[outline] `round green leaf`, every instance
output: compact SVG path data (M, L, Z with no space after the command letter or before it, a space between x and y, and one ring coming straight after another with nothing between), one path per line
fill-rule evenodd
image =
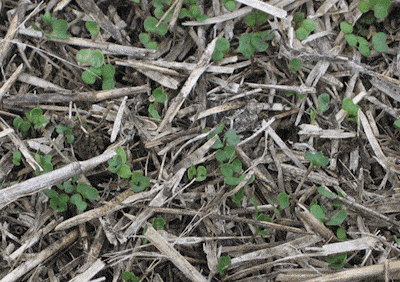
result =
M357 36L357 40L360 45L364 45L367 46L369 45L368 41L364 38L360 36Z
M236 9L236 5L237 6L235 1L227 1L224 6L225 6L225 8L229 11L234 11Z
M319 110L322 112L326 112L324 111L328 110L330 99L330 98L329 94L325 93L318 96L319 107Z
M149 43L151 39L151 37L149 33L140 33L139 38L142 43L145 44L145 45Z
M190 12L185 8L182 8L180 11L178 18L181 19L185 17L189 17L191 16Z
M285 193L279 193L277 199L277 200L279 204L281 209L283 209L287 208L290 204L289 196Z
M87 49L82 49L84 50L80 50L76 56L77 60L82 63L85 63L90 61L91 50Z
M79 194L75 194L71 196L70 201L73 204L80 210L83 211L87 208L87 203L83 201L82 196Z
M168 98L167 94L166 94L162 91L163 90L159 88L152 90L152 94L154 97L156 102L159 103L164 103Z
M254 26L256 23L256 17L255 13L251 13L247 15L245 19L245 23L250 26Z
M91 20L90 21L86 21L85 24L85 25L87 29L91 35L92 37L96 37L99 33L99 28L96 22Z
M364 0L361 0L358 5L359 9L362 13L366 13L370 10L371 6L370 3Z
M60 39L67 39L71 36L66 33L66 32L68 28L68 22L64 20L61 19L56 21L52 24L53 31L52 36L53 36Z
M99 193L98 190L93 187L87 185L86 183L82 182L78 184L76 188L78 193L79 193L84 197L89 200L94 200L98 198L99 197Z
M44 190L43 191L43 192L47 197L52 198L59 198L59 194L55 191L51 189L46 189Z
M191 180L196 176L197 172L196 168L193 163L190 168L188 170L188 176L189 180Z
M102 86L102 90L109 90L114 88L115 86L115 82L113 78L105 78L103 81Z
M202 15L198 17L196 17L196 21L201 22L202 22L209 18L209 16L205 14Z
M232 166L233 172L239 173L238 172L242 171L242 163L239 159L235 159L232 163Z
M67 203L63 201L58 198L51 198L50 202L50 206L54 209L60 212L63 212L67 210Z
M230 256L224 256L220 257L220 258L219 262L217 266L217 270L223 275L224 275L224 270L229 267L231 263L231 259Z
M115 67L112 65L108 64L101 66L101 75L102 75L104 79L111 78L113 78L115 74Z
M377 19L384 18L388 16L388 8L384 6L378 5L377 4L374 8L374 15Z
M213 60L216 61L221 61L223 59L224 55L224 53L223 52L218 50L214 50L213 55Z
M147 32L151 32L155 33L156 29L157 19L153 17L149 17L145 19L144 23L144 27Z
M157 19L159 19L164 15L163 6L159 6L154 10L154 14Z
M369 45L362 45L360 44L358 48L359 51L363 56L368 57L370 56L371 52L371 51L368 46Z
M91 53L90 57L89 62L93 67L98 68L99 68L104 65L104 57L103 53L99 50L93 50Z
M13 120L13 126L18 129L19 129L23 121L22 117L19 116L17 117Z
M225 163L220 166L222 175L224 175L226 177L232 177L234 172L234 168L232 164Z
M217 150L216 155L216 157L217 161L222 162L226 160L226 156L224 151L222 150Z
M14 151L13 156L13 163L18 166L22 163L20 163L22 156L21 152L17 150L18 151Z
M387 35L386 34L382 32L377 32L372 38L372 43L375 50L379 52L385 52L388 48L388 46L386 44Z
M118 170L117 174L122 178L130 178L132 174L129 166L125 164L122 164L121 168Z
M347 34L351 34L353 31L353 26L349 23L345 21L342 21L340 24L340 28L343 33Z
M200 182L205 180L207 176L207 172L205 167L203 166L199 166L197 169L197 176L196 181Z
M157 218L157 217L153 219L153 223L152 224L154 229L158 230L162 230L164 227L166 223L164 219L162 218Z
M301 27L298 28L295 32L298 39L302 41L303 40L304 40L308 37L309 33L310 32L305 29L305 28L301 26Z
M346 233L344 229L342 228L338 228L337 231L337 236L340 241L345 240L346 236Z
M89 71L84 71L82 74L82 79L85 83L90 84L94 84L97 78L97 77L93 72Z
M218 38L216 41L215 49L225 53L229 50L230 46L230 44L228 40L224 38Z
M345 38L348 43L351 47L353 47L357 46L358 40L357 41L357 36L356 36L353 34L345 34Z
M314 20L309 19L305 19L302 23L301 26L306 29L309 33L315 30L317 25L316 24Z
M146 45L146 48L154 50L157 50L158 48L158 43L153 41L148 43L144 45Z
M323 222L325 218L325 209L321 206L317 204L312 204L310 207L310 212L321 222Z
M156 33L161 36L164 36L168 31L168 25L164 22L163 22L157 27L156 28Z
M189 9L189 13L190 13L192 17L196 18L200 16L201 16L201 11L199 7L195 4L191 4L193 5L190 5Z
M155 106L153 103L149 105L148 110L149 114L154 118L157 119L161 119L161 117L156 109L155 110Z
M294 21L300 23L302 20L303 22L304 16L301 12L297 12L293 18Z

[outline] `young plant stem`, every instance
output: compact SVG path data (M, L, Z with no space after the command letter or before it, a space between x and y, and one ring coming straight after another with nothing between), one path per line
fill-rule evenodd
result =
M301 188L308 177L308 176L310 173L312 169L312 165L311 163L304 175L297 187L294 193L296 195L298 194Z

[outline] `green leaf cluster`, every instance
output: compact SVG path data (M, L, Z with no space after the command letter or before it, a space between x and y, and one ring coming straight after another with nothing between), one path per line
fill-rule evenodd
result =
M139 277L138 277L134 274L130 272L127 271L122 273L122 278L127 281L135 282L139 282L140 281Z
M213 60L216 61L221 61L226 53L227 53L230 47L230 44L228 40L224 38L219 38L216 40L216 44L215 49L213 53Z
M150 184L150 181L148 177L144 176L139 172L135 172L134 174L133 172L130 182L131 187L134 191L135 192L140 192L147 188Z
M50 206L56 210L62 212L67 210L67 205L68 201L82 211L86 210L87 206L86 200L93 201L99 197L99 193L97 189L88 185L84 182L76 183L76 176L71 180L67 181L62 184L57 185L57 187L65 192L60 194L56 191L52 189L47 189L43 191L50 199ZM73 194L70 196L67 194Z
M86 27L90 34L93 38L98 36L99 32L99 27L95 21L91 21L90 19L90 21L86 21L85 23L85 27Z
M153 220L152 225L155 230L160 230L164 229L164 227L166 223L164 219L162 218L155 217Z
M301 61L299 59L295 58L294 58L292 59L291 59L289 64L288 67L291 72L295 74L297 71L301 69Z
M319 166L321 167L327 165L329 162L329 158L324 156L322 152L321 151L314 154L310 152L306 152L304 156L306 158L304 159L308 161L311 163L311 167Z
M45 173L49 172L53 170L53 166L51 162L52 160L52 155L46 155L42 157L41 158L40 153L41 152L37 151L34 157L36 161L43 169ZM36 174L39 175L40 173L40 171L38 167L37 166Z
M213 147L214 148L218 147L219 148L216 153L216 157L217 161L221 162L220 168L221 172L224 177L224 182L228 185L235 186L239 184L246 176L244 173L240 175L242 171L242 162L236 158L236 154L234 146L238 144L240 140L235 130L229 130L224 133L226 145L219 139L216 142ZM232 201L238 206L240 207L240 203L244 196L244 187L232 197ZM218 134L222 132L224 127L223 122L216 130L209 135L209 138L212 135ZM247 184L251 184L255 179L254 174L250 179Z
M152 95L155 99L155 102L150 104L148 108L148 111L151 116L156 119L161 119L161 117L158 112L156 108L157 108L158 104L163 103L168 99L168 96L159 88L152 90Z
M309 109L311 119L311 123L312 125L315 121L316 117L318 113L322 113L328 110L330 101L330 97L329 94L325 93L324 93L318 96L318 98L319 105L318 109L310 108Z
M196 177L196 181L200 182L205 180L207 176L207 171L205 167L203 166L199 166L196 168L193 163L192 165L188 170L188 176L189 180L191 180L195 177Z
M388 10L391 4L391 0L368 0L370 1L361 0L358 5L359 9L362 13L366 13L371 9L373 8L374 12L374 16L379 19L379 18L383 18L388 16Z
M22 156L21 152L17 150L18 151L14 151L13 156L13 161L14 165L18 166L22 164L21 163Z
M118 154L108 161L109 166L108 169L110 172L115 173L120 177L123 178L128 178L132 176L132 173L130 167L126 164L127 160L127 157L125 152L123 148L119 147L114 151Z
M13 121L14 128L15 127L25 133L26 132L30 129L31 125L33 125L35 129L38 129L44 127L49 121L49 120L45 118L42 109L38 108L33 108L29 113L25 113L27 120L28 121L24 121L22 117L18 116Z
M223 275L225 274L225 269L227 269L230 265L231 264L231 260L230 256L222 256L221 258L220 256L219 262L217 266L217 270Z
M296 35L299 40L303 40L307 38L311 32L313 32L316 28L316 22L310 19L306 19L302 21L300 27L295 31Z
M44 15L40 16L45 23L50 24L53 31L51 34L45 34L49 39L53 38L66 39L67 39L71 36L66 33L66 32L68 28L68 22L62 19L58 20L54 17L52 17L50 12L47 11Z
M337 269L341 268L345 265L347 258L347 253L341 253L343 254L339 254L332 257L327 257L325 258L327 262L331 264L331 268L333 269Z
M358 105L354 104L353 100L351 98L347 97L343 99L342 108L344 110L348 113L348 115L346 119L348 121L352 121L356 123L358 123L358 109L362 108Z
M244 58L250 59L250 57L254 56L255 51L263 52L267 50L269 46L269 44L265 41L270 40L274 39L274 34L269 31L271 30L265 30L267 31L260 32L246 33L242 34L239 40L239 46L238 51L243 54ZM268 37L264 40L265 35L266 36Z
M268 15L264 12L260 11L256 11L258 12L251 13L247 15L245 19L245 23L249 26L254 26L258 24L261 24L267 21L268 17Z
M90 84L94 84L99 76L103 77L102 89L105 90L113 89L115 86L114 76L115 74L115 67L109 64L105 64L104 54L99 50L82 49L84 50L80 50L76 56L77 60L82 63L88 63L91 65L89 70L82 72L82 79L85 83Z
M58 134L62 134L65 135L66 139L68 144L72 144L75 139L75 138L72 132L72 128L71 125L67 125L59 124L61 125L56 125L56 131Z
M185 7L181 8L178 18L181 19L185 18L186 17L192 17L196 19L196 21L201 22L208 18L209 18L209 16L204 14L202 15L200 9L196 3L199 1L197 0L186 0L184 1Z

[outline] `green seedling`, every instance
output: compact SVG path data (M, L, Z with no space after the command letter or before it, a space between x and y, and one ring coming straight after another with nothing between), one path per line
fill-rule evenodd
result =
M14 165L18 166L22 164L21 163L22 156L21 152L17 150L17 152L16 150L13 154L13 161Z
M387 35L382 32L377 32L372 38L372 44L374 49L379 52L384 52L388 49L388 45L386 43Z
M391 0L371 0L369 1L361 0L358 5L359 9L362 13L367 13L372 7L374 10L374 16L377 18L383 18L388 16L388 10L391 4Z
M151 41L151 35L148 33L140 33L139 36L139 40L145 45L147 49L157 50L158 48L158 43L154 41Z
M310 211L319 221L323 223L325 219L326 215L326 208L323 206L316 204L318 203L314 203L310 205Z
M144 176L139 172L135 172L134 174L133 172L130 182L131 187L134 191L135 192L140 192L147 188L150 184L150 182L149 178Z
M60 194L56 191L51 189L44 190L44 192L50 199L50 206L56 210L62 212L67 210L67 205L68 201L72 204L76 206L79 210L83 211L87 208L87 204L85 200L93 201L99 197L99 193L97 189L88 185L83 182L76 184L76 177L74 177L72 181L67 181L62 184L58 184L57 186L60 190L64 190L65 193ZM70 196L68 194L74 194Z
M231 11L231 12L235 10L237 6L235 1L231 0L222 0L222 1L224 4L225 8L229 11Z
M345 241L346 239L346 231L342 228L338 228L337 231L337 237L339 241Z
M53 170L53 166L51 162L52 160L52 155L46 155L42 157L41 158L40 153L41 152L37 151L34 157L36 161L43 169L45 173L49 172ZM38 167L37 167L36 171L36 175L40 175L40 171Z
M304 20L304 16L301 12L297 12L294 16L293 19L296 23L300 23Z
M348 115L346 119L346 121L352 121L356 123L358 123L358 110L362 108L358 105L354 104L353 100L351 98L347 97L343 99L342 108L344 110L348 113Z
M346 210L340 209L336 214L332 216L331 220L326 223L326 225L331 226L335 225L339 225L346 219L347 215L348 214Z
M329 226L335 225L339 225L346 219L347 215L348 214L346 210L342 209L341 209L334 215L332 217L330 221L325 224ZM320 186L319 188L318 186L318 193L330 199L334 198L336 195L330 191L325 188L324 186ZM338 207L340 207L344 204L337 200L333 201L333 206ZM310 210L319 220L321 218L315 214L311 211L311 207ZM339 195L343 197L342 193L338 193ZM324 209L324 215L325 213L325 207ZM314 210L316 209L315 207Z
M311 123L312 125L315 121L316 117L318 113L322 113L328 110L330 101L330 97L329 94L325 93L323 94L321 94L318 98L319 107L318 109L310 108L309 110L311 119Z
M226 53L227 53L230 47L230 44L228 40L224 38L218 38L216 41L215 49L213 53L213 60L216 61L221 61Z
M210 133L207 137L208 140L214 137L214 136L219 134L222 133L223 130L225 126L226 125L222 122L214 131ZM219 137L213 145L212 148L215 149L219 149L224 147L224 145L220 138ZM206 129L204 130L208 130L202 133L208 132L207 131L210 129Z
M192 17L196 19L196 21L201 22L208 18L209 18L209 16L204 14L202 15L201 13L201 9L195 3L199 2L197 1L199 0L185 0L184 3L188 8L181 8L180 12L178 17L181 19L185 17Z
M149 114L154 118L157 119L161 119L161 117L156 109L157 105L160 103L164 103L168 98L167 94L166 94L159 88L152 90L152 95L155 99L155 102L149 105L148 110Z
M301 41L306 39L312 31L313 32L316 28L316 22L310 19L306 19L302 21L300 26L295 32L298 39L301 40Z
M85 27L86 27L90 34L93 38L98 36L99 32L99 27L95 21L86 21L85 23Z
M267 50L269 46L269 44L265 41L271 40L274 38L274 34L272 33L268 30L261 32L246 33L242 34L239 40L239 46L238 51L243 54L245 58L249 59L254 56L255 51L263 52ZM267 35L266 39L263 38Z
M114 151L118 154L108 161L109 166L108 169L110 172L115 173L120 177L123 178L127 178L131 177L132 173L130 168L127 164L126 166L127 158L126 154L122 147L119 147Z
M345 265L347 258L347 253L342 253L344 254L339 254L334 256L331 258L327 257L325 258L327 262L328 262L331 264L331 268L333 269L337 269L341 268Z
M199 166L196 168L193 163L192 165L188 170L188 176L189 180L191 180L195 177L196 177L196 181L200 182L205 180L207 176L207 172L205 167L203 166Z
M139 277L138 277L134 274L130 272L123 272L122 274L122 278L127 281L135 282L139 282L140 281ZM138 1L137 3L139 3Z
M368 41L364 38L360 36L357 36L353 34L353 27L350 23L343 21L340 24L340 28L345 35L345 38L348 43L351 47L356 47L358 43L359 46L358 49L361 54L366 57L367 57L371 54L371 50L369 49L369 45Z
M245 23L250 26L254 26L258 24L261 24L267 21L268 17L269 16L265 13L261 11L256 11L258 12L251 13L247 15L245 19Z
M223 275L225 274L225 269L226 269L230 266L231 262L231 260L230 256L222 256L221 258L220 256L219 262L217 266L217 270Z
M63 125L59 124L61 125L56 125L56 132L59 134L63 134L66 138L68 144L72 144L75 139L75 138L72 132L72 128L71 125Z
M286 95L288 97L294 96L292 95L294 94L300 99L304 98L305 96L305 94L299 94L295 92L296 93L291 92L287 92Z
M304 156L305 158L305 160L309 161L311 164L311 168L315 167L316 166L324 166L328 164L329 162L329 158L324 156L322 152L321 151L314 154L313 154L310 152L306 152Z
M115 74L115 67L111 65L105 63L104 54L99 50L84 49L79 51L76 57L79 62L84 63L88 63L92 66L90 68L82 73L82 79L85 83L90 84L94 84L99 76L103 77L102 89L105 90L113 89L115 86L114 76Z
M299 59L295 58L291 59L291 60L288 66L288 67L291 72L295 74L296 73L301 69L301 61Z
M149 17L145 19L144 23L144 27L147 32L158 34L158 35L163 36L168 32L168 25L164 22L160 23L160 25L158 26L156 26L158 22L159 21L155 18L153 17Z
M165 228L164 227L166 223L164 219L163 218L159 218L155 217L153 220L152 224L153 228L157 230L161 230Z
M28 131L31 125L33 125L35 130L44 127L49 121L48 119L44 118L43 111L39 108L35 108L30 111L30 113L25 113L26 117L28 121L24 121L21 117L16 117L13 122L14 127L21 130L24 133Z
M278 194L277 200L280 206L280 209L284 209L288 207L290 204L290 200L288 194L287 194L283 192Z
M50 12L47 11L44 15L40 16L45 23L50 24L53 31L51 34L45 34L49 39L53 38L66 39L67 39L71 36L66 33L66 32L68 28L68 22L62 19L58 20L54 17L52 17ZM38 29L43 32L43 30L42 30L35 25L35 29Z
M259 214L258 206L254 195L252 196L253 202L253 204L255 208L256 214L256 219L262 221L272 222L272 219L268 217L264 214ZM261 229L257 227L259 226L254 226L257 232L258 233L262 236L268 236L267 228Z

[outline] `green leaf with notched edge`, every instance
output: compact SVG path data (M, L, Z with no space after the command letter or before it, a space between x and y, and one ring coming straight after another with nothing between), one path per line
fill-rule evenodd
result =
M70 199L70 203L74 204L79 210L84 211L87 207L87 203L84 201L83 200L81 195L79 194L73 194Z
M77 186L76 188L78 193L79 193L85 198L89 200L94 200L98 198L99 194L98 190L95 188L90 186L83 182L80 182Z

